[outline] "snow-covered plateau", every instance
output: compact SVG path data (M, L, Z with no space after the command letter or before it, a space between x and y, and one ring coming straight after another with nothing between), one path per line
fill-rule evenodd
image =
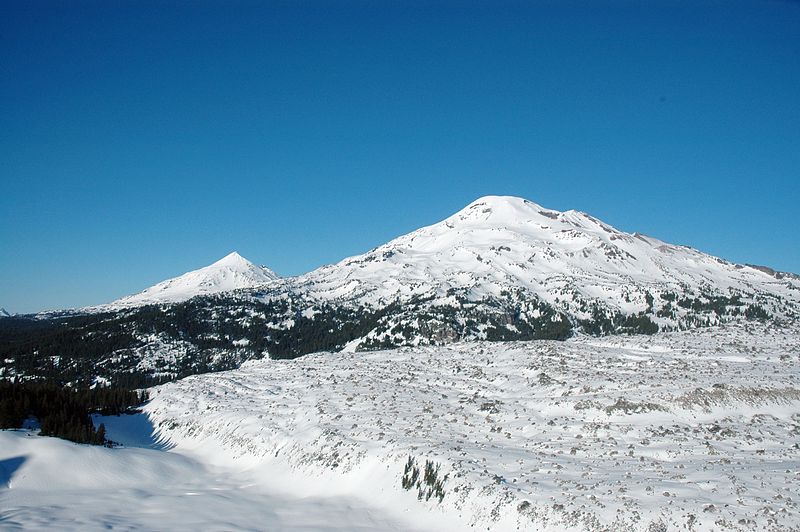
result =
M648 336L576 337L566 341L478 342L355 353L319 353L292 360L249 360L238 370L193 376L154 388L144 412L160 441L160 449L100 449L13 433L0 433L0 462L6 469L8 489L0 489L0 524L19 527L92 528L191 528L208 519L206 529L315 529L319 528L461 530L800 530L800 330L764 324L734 324ZM112 439L121 431L106 419Z

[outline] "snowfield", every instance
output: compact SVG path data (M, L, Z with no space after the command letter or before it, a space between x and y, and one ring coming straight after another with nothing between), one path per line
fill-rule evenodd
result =
M252 361L235 371L191 377L156 388L146 411L165 440L208 461L274 470L290 470L302 485L315 485L324 493L346 492L377 501L395 500L399 509L426 509L439 520L435 529L474 527L496 529L657 530L681 528L696 530L800 530L800 334L768 325L731 325L724 327L651 336L581 337L565 342L470 343L358 353L315 354L291 361ZM443 497L431 495L423 476L407 491L400 485L409 456L421 471L427 461L437 466Z
M388 516L386 510L372 506L355 497L323 495L298 496L269 486L255 473L203 463L180 452L155 449L130 447L112 449L76 444L54 438L40 437L29 431L0 431L0 530L165 530L174 531L287 530L310 531L419 530L406 518ZM133 439L141 442L141 434Z
M494 343L478 342L355 353L320 353L289 361L251 360L238 370L194 376L153 389L143 417L105 418L109 436L130 445L115 449L90 447L13 432L0 432L0 526L9 528L90 529L319 530L468 530L800 530L800 329L750 323L648 336L578 337L565 342L547 341Z

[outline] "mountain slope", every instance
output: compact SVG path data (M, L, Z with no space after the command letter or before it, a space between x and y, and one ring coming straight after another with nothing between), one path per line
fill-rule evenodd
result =
M479 199L445 220L395 239L364 254L291 278L280 278L234 254L210 266L164 282L145 291L104 306L65 313L0 319L0 376L37 375L84 383L99 380L144 385L199 373L232 368L253 357L292 358L318 351L349 351L409 345L441 345L464 340L501 340L566 339L575 335L644 334L717 325L734 321L768 321L778 324L796 322L800 312L800 278L761 267L734 264L687 247L673 245L636 233L624 233L584 213L551 211L522 198L491 196Z
M567 318L574 323L602 320L623 320L619 316L647 316L646 330L715 324L723 314L740 314L746 311L796 315L794 309L800 299L800 283L796 276L779 274L768 269L734 264L687 247L669 244L646 235L624 233L583 212L550 210L522 198L503 196L486 196L440 222L404 235L368 252L319 269L289 281L295 290L317 300L356 307L381 308L394 304L407 309L407 304L424 301L426 309L447 307L465 309L480 305L503 308L512 333L517 326L511 321L532 318L549 308L552 320ZM414 316L408 316L386 325L395 328L415 327ZM717 309L717 315L698 320L697 310ZM597 332L612 332L613 323ZM488 337L477 331L476 338Z
M337 264L323 267L297 279L297 286L321 299L353 301L367 305L379 305L395 299L431 294L443 298L454 289L465 290L471 299L496 296L511 288L523 288L551 304L577 293L583 298L605 301L625 310L644 310L645 299L634 294L649 288L661 291L710 286L719 291L772 292L800 300L800 284L793 278L776 276L761 268L737 265L684 246L673 245L636 233L624 233L584 213L575 211L560 212L547 209L522 198L503 196L488 196L479 199L443 221L397 238L363 255L346 259Z
M266 267L256 265L244 258L236 252L232 252L227 256L208 266L159 283L137 294L124 297L111 303L110 307L124 307L158 303L173 303L183 301L199 295L206 295L232 291L245 288L252 288L277 279L277 275Z

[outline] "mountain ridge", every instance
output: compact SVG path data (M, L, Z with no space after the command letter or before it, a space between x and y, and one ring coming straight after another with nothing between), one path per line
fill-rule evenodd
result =
M359 303L370 304L369 291L380 301L404 294L401 280L417 287L409 292L418 294L425 289L437 289L440 294L459 284L468 285L477 295L496 295L509 285L523 285L552 304L560 291L548 292L547 286L562 283L570 275L581 282L571 284L570 289L604 290L611 284L629 283L662 284L668 288L679 288L682 283L697 284L705 282L743 290L766 287L775 281L775 276L761 269L737 265L686 246L674 245L640 233L625 233L585 213L573 210L562 212L551 210L525 199L506 196L488 196L476 200L460 211L441 221L396 238L364 254L351 257L292 279L295 286L325 299L346 297L361 288L361 293L355 296ZM370 278L370 270L379 273Z
M301 292L318 301L352 301L358 305L375 306L391 300L436 291L440 294L466 283L475 297L495 295L512 285L521 285L552 304L558 296L556 285L571 276L582 282L570 284L570 289L603 292L612 284L634 282L647 284L660 283L665 287L678 288L683 284L709 283L742 290L761 289L776 281L800 280L796 275L761 266L735 264L688 246L671 244L639 232L626 233L584 212L575 210L559 211L546 208L529 200L513 196L483 196L444 220L397 237L363 254L352 256L297 276L280 278L265 266L260 267L234 252L210 265L161 282L142 291L93 308L103 310L140 305L179 302L198 296L259 288L278 280L281 289ZM511 254L511 244L524 247L511 257L497 257L502 253ZM679 255L685 264L667 264L669 255ZM403 261L402 256L414 255L414 259ZM480 279L473 274L477 272L488 278ZM684 273L695 268L695 275Z
M141 386L203 372L230 369L252 358L293 358L318 351L357 351L404 346L442 345L460 341L565 340L575 335L650 334L756 320L780 325L797 323L800 312L800 279L765 268L734 264L723 259L637 233L626 233L581 211L552 211L520 197L491 196L478 199L441 221L400 236L369 251L294 277L278 278L271 270L260 268L235 253L211 265L158 284L146 290L104 306L40 315L35 320L5 320L7 329L0 328L0 375L54 375L82 383L95 378Z

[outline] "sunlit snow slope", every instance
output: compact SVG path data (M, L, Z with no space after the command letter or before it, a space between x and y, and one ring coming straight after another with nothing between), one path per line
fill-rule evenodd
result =
M177 452L139 448L108 448L77 444L24 431L0 431L0 530L65 531L125 530L212 531L358 531L417 530L412 523L365 503L351 493L315 493L295 494L272 485L256 471L244 471L240 468L217 467Z
M256 265L244 258L236 252L232 252L227 256L208 266L159 283L137 294L124 297L110 304L109 307L121 307L155 303L166 303L179 302L200 295L215 294L245 288L251 288L274 280L279 277L266 267Z
M479 199L445 220L395 239L371 251L316 270L296 279L299 288L320 299L347 301L372 306L416 296L433 296L446 303L448 294L465 291L470 299L476 300L520 289L580 317L588 317L573 302L598 302L627 312L647 309L646 293L653 295L670 291L700 293L709 289L719 293L769 293L800 302L800 280L795 276L731 263L684 246L672 245L642 234L622 232L585 213L574 211L561 212L547 209L522 198L507 196L488 196Z
M591 530L595 531L718 530L800 530L800 381L800 337L797 330L766 324L737 324L706 329L665 333L651 336L581 337L559 342L462 343L441 347L414 347L364 353L322 353L288 361L250 361L237 370L191 377L153 389L153 400L144 408L161 434L178 449L191 449L212 459L226 454L233 460L287 465L314 485L360 482L362 493L399 503L421 497L417 506L441 517L442 524L466 522L477 530ZM402 481L409 458L421 471L427 461L440 468L441 496L429 496L423 473L411 486Z

